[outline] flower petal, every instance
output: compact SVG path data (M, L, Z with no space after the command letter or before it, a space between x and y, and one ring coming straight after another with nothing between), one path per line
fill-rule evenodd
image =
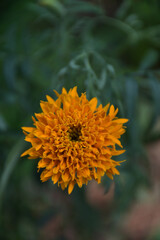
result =
M74 181L73 181L69 183L68 190L68 194L72 194L71 193L73 190L75 184Z

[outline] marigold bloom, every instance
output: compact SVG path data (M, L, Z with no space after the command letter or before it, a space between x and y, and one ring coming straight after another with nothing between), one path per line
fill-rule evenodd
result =
M47 102L41 101L40 105L42 109L42 113L35 114L36 120L33 116L34 126L36 127L23 127L24 133L26 135L25 140L31 143L32 147L23 153L21 156L29 155L30 159L40 158L38 165L38 169L45 168L41 174L41 178L42 182L46 181L51 178L54 184L58 182L62 189L68 188L68 192L70 195L76 183L81 188L83 184L87 184L90 180L94 179L99 183L101 182L101 178L105 173L109 178L113 179L113 175L120 173L116 168L121 162L114 161L112 157L123 153L125 150L116 150L116 144L122 148L119 138L125 131L123 124L127 122L127 119L119 119L115 117L119 109L115 109L113 105L107 104L103 109L102 105L97 106L97 98L94 98L88 101L85 94L83 94L79 97L77 93L77 86L67 92L64 87L62 90L62 95L55 92L58 98L55 102L50 96L46 96Z

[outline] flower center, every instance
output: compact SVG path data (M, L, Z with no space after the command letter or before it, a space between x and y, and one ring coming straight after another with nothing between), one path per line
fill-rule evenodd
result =
M80 136L82 135L81 130L81 126L79 125L77 126L70 126L70 127L68 131L70 140L73 141L80 141Z

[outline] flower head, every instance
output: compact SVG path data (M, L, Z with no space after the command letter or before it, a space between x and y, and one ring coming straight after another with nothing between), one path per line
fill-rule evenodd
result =
M59 94L55 91L58 98L55 102L50 96L46 96L47 102L41 101L42 113L35 114L36 120L33 116L34 127L23 127L24 133L26 135L25 140L31 143L32 147L23 153L21 156L29 155L30 159L40 158L38 165L38 169L44 168L41 174L41 178L42 182L52 179L54 184L58 182L62 189L68 188L68 192L70 195L76 183L80 187L94 178L99 184L103 175L106 174L109 178L113 179L113 175L120 173L116 168L121 162L114 161L111 157L122 154L125 150L116 150L116 144L122 148L120 140L119 140L121 136L125 131L123 124L127 122L127 119L118 119L116 115L119 109L115 109L113 105L107 104L104 108L100 104L97 108L97 98L94 98L88 101L85 94L82 94L79 98L77 91L77 86L67 92L64 87L61 94Z

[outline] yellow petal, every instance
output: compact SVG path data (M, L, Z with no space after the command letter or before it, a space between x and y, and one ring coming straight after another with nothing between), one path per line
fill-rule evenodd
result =
M60 95L56 90L53 90L55 93L58 98Z
M107 112L109 108L110 104L109 102L104 108L105 112Z
M52 170L54 174L57 174L59 170L60 166L59 168L59 164L58 166L53 168L53 170Z
M71 104L67 101L67 100L63 102L63 109L68 109L69 108Z
M22 127L23 130L30 133L31 132L35 130L35 128L31 127Z
M90 172L88 168L86 168L82 170L82 173L83 177L88 178L86 177L90 176Z
M46 164L42 158L38 163L38 168L43 168L47 165Z
M82 179L77 179L77 183L80 188L81 188L83 184Z
M112 180L113 180L113 176L110 172L106 172L107 176Z
M55 102L52 97L51 97L47 95L46 96L46 97L49 103L54 104Z
M99 154L99 150L96 148L92 147L91 149L93 153L98 154Z
M116 168L112 168L113 173L119 175L120 175L120 173Z
M116 156L124 153L126 150L116 150L112 152L112 155Z
M62 88L62 94L67 94L67 92L65 88Z
M109 116L113 117L112 116L114 115L115 109L113 105L111 105L109 112Z
M77 86L76 86L70 91L69 92L72 97L78 97L77 90Z
M52 176L52 180L54 184L57 183L60 177L60 173L56 174Z
M26 155L30 154L30 152L34 149L32 148L29 149L25 151L25 152L21 154L21 158L22 157Z
M108 138L112 140L114 142L121 147L122 147L121 142L115 137L111 135L108 135Z
M69 183L68 190L68 194L72 194L71 193L73 190L75 183L74 181L73 181Z
M89 102L90 107L92 111L95 111L97 104L97 98L95 97L96 98L92 98Z
M99 176L103 176L105 172L104 171L103 169L99 168L99 165L97 169L97 173Z
M46 178L48 178L54 175L53 174L52 168L51 170L47 171L49 170L45 170L44 178L45 177Z
M115 117L117 114L119 110L118 108L117 108L114 113L113 116Z
M32 115L32 119L35 124L36 120Z
M129 121L128 119L117 119L112 121L114 123L125 123Z
M69 172L65 172L62 176L63 181L65 182L69 181L70 177L70 176Z
M42 102L40 104L41 108L44 113L48 113L49 111L49 109L46 103Z
M111 155L111 150L110 152L109 148L102 148L101 150L102 154L107 154Z

